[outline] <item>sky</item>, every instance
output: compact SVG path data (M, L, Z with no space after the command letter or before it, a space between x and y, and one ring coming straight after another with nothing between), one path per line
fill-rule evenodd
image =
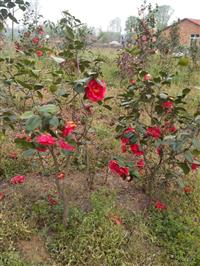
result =
M57 21L61 16L61 10L68 10L72 14L78 18L89 26L93 26L96 28L101 28L102 30L106 30L111 20L117 17L120 17L122 22L122 28L124 28L125 22L127 17L133 15L137 15L137 8L141 6L142 0L101 0L97 1L93 0L39 0L41 13L44 17L53 21ZM200 19L200 0L151 0L150 2L154 4L163 5L163 4L170 5L175 11L172 19L175 20L179 18L189 18Z

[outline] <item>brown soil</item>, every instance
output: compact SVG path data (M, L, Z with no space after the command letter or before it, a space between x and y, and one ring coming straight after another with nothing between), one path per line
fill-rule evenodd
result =
M34 236L30 239L32 240L27 241L23 240L18 243L18 248L21 253L26 261L31 262L38 266L40 265L42 266L53 265L58 266L55 264L50 264L51 262L51 260L45 247L45 243L43 239L41 237L37 236Z

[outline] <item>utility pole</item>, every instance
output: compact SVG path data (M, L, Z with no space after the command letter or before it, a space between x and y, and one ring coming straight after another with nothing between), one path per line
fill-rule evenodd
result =
M13 43L14 40L14 22L12 19L12 36L11 37ZM15 14L15 13L14 9L13 7L12 12L13 18Z

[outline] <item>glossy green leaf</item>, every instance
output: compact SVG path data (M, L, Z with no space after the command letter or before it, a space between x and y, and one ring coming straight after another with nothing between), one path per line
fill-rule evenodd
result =
M38 128L40 128L42 124L42 121L40 117L41 116L35 115L33 116L26 121L26 129L29 131L33 131Z

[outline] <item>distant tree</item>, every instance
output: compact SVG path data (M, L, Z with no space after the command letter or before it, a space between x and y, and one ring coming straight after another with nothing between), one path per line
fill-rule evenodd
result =
M31 1L29 0L30 4L29 9L29 11L32 11L34 15L34 21L37 21L38 19L39 16L40 18L40 13L41 9L40 5L39 0L31 0Z
M159 6L158 5L157 10L155 14L155 16L157 23L157 28L158 30L162 30L163 28L167 27L168 24L170 19L172 16L174 12L174 10L171 6L167 5L161 5L163 6Z
M134 32L137 24L138 18L134 16L129 16L126 21L125 26L125 30L127 33Z
M177 22L174 22L172 26L171 25L170 34L170 42L171 50L173 51L178 47L180 46L180 39L179 26Z
M108 28L108 31L113 32L121 32L121 19L118 17L117 17L111 21Z

